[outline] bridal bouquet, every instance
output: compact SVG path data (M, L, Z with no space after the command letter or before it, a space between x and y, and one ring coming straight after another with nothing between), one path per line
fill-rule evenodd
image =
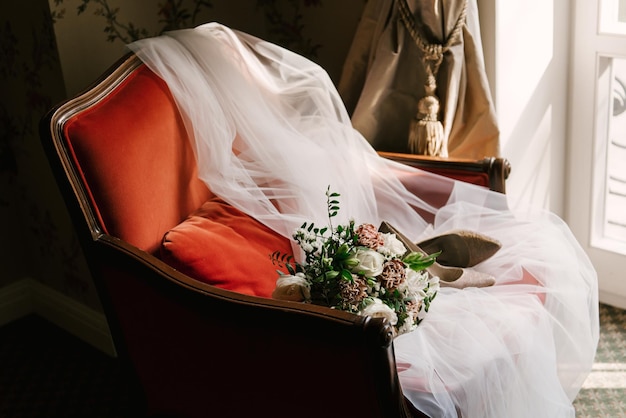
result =
M398 335L415 329L421 320L420 312L427 312L439 288L439 279L428 274L425 269L435 261L436 254L427 256L417 252L407 253L406 247L395 234L379 232L373 224L356 224L352 220L346 225L333 226L332 221L339 209L338 194L326 191L329 222L328 227L318 228L312 223L305 223L293 233L293 237L305 254L303 263L294 262L293 256L276 252L271 255L274 264L287 269L288 275L280 271L273 297L277 299L313 303L362 315L387 318Z

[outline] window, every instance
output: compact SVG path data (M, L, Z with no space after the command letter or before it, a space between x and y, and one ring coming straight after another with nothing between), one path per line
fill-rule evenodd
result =
M591 239L592 246L626 255L626 56L598 52L597 57L596 100L596 109L593 164L593 221ZM626 34L626 0L605 0L600 2L598 34L621 37Z
M626 35L626 0L602 0L600 4L599 32L603 34Z

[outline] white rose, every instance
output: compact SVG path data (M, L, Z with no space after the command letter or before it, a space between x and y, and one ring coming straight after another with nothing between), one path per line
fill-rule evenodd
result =
M388 256L393 257L400 257L404 255L407 250L403 243L399 240L395 234L389 233L382 233L384 244L378 248L378 251Z
M391 325L396 325L398 321L397 315L394 310L393 310L381 300L377 298L373 298L371 303L366 306L360 313L361 315L365 316L369 316L377 318L384 318L388 320Z
M402 284L406 285L406 289L409 293L414 294L422 291L427 285L429 281L428 278L430 277L426 271L422 271L418 272L412 269L408 268L406 270L406 281Z
M286 275L282 276L277 280L275 289L272 294L272 298L281 300L301 302L310 300L310 285L303 273L298 273L295 275Z
M384 256L378 252L370 249L357 249L354 257L358 260L358 264L352 269L352 273L361 274L367 277L376 277L382 273L385 260Z
M417 325L415 325L415 318L411 315L409 315L406 319L402 326L398 328L398 335L399 335L410 332L417 328Z

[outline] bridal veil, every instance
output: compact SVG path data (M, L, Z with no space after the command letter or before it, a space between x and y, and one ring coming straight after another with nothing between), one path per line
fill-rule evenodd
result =
M427 173L380 158L367 141L354 128L333 83L323 69L304 58L275 45L213 22L196 28L171 32L159 37L140 40L129 46L152 70L165 80L179 107L195 151L201 179L222 199L287 237L305 221L324 226L327 222L325 189L340 193L340 221L379 223L385 219L414 240L457 228L471 229L502 241L502 250L475 268L496 276L497 284L489 288L441 289L425 319L415 331L398 337L393 343L403 392L417 408L434 417L563 417L574 417L572 402L591 368L598 339L598 302L595 271L565 224L558 217L543 211L514 212L508 209L506 196ZM450 197L441 208L429 199L429 190L445 191Z

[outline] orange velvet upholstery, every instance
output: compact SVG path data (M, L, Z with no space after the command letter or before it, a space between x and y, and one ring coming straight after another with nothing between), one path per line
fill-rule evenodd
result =
M165 83L143 65L128 76L118 88L94 106L76 115L66 122L64 136L69 141L67 145L86 187L98 218L104 231L151 253L157 251L164 233L177 224L212 195L198 178L193 152L177 108Z
M165 234L161 251L162 259L180 271L198 280L226 289L254 296L271 297L278 276L277 267L272 262L269 255L278 250L283 254L292 254L290 241L242 212L215 197L203 204L201 208L195 211L184 221Z

